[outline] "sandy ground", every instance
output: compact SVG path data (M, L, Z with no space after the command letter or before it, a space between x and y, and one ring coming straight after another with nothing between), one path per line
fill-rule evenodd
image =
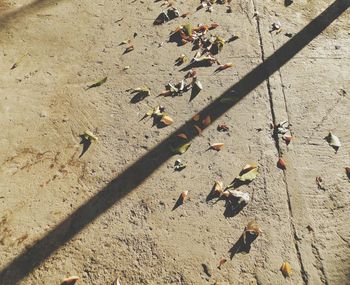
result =
M192 12L185 18L178 18L156 27L153 20L164 10L163 1L119 0L15 0L1 3L0 28L1 99L0 176L0 284L60 284L63 278L72 275L80 276L79 284L112 284L119 277L122 284L350 284L349 178L344 169L350 165L350 134L348 125L350 105L350 10L343 12L350 4L350 0L297 0L287 8L282 1L232 0L232 13L226 13L226 5L214 5L214 12L196 11L199 1L173 1L181 13ZM186 73L173 63L183 53L192 59L191 43L180 47L169 41L169 33L181 24L215 23L221 24L211 34L228 38L235 34L239 39L225 45L217 57L222 63L233 62L233 68L214 74L215 66L196 69L204 90L190 102L190 92L178 97L157 97L167 83L180 81ZM249 193L252 202L236 215L230 215L225 208L225 201L206 200L216 179L227 185L237 176L244 165L252 162L258 163L260 174L253 182L237 189ZM182 172L174 172L173 165L178 156L169 155L167 143L177 130L202 109L213 121L201 135L193 138L191 148L179 158L188 165ZM232 254L245 227L250 220L257 220L263 232L251 245L250 251ZM175 122L170 126L159 129L149 120L140 121L149 108L162 104ZM274 136L270 126L288 119L293 138L288 147L282 139ZM133 96L128 90L146 84L151 88L151 96L134 104L129 102ZM88 128L100 138L83 154L79 136ZM233 86L238 99L223 108L214 101ZM323 140L330 130L343 142L337 153ZM290 262L293 271L290 277L284 278L280 270L283 261ZM297 34L329 6L327 13L312 28ZM173 207L182 191L188 191L188 200L174 211ZM108 81L100 87L85 90L86 86L106 76ZM118 44L130 38L135 49L123 55L125 47ZM218 142L226 144L221 151L207 151L209 144ZM280 155L286 161L287 169L283 171L275 166ZM280 21L282 32L270 32L271 24ZM217 132L217 124L229 125L229 132ZM319 189L314 180L322 176L324 189ZM328 27L318 35L317 27ZM219 260L228 259L219 269ZM248 78L244 76L253 70L257 71ZM9 70L19 60L18 67Z

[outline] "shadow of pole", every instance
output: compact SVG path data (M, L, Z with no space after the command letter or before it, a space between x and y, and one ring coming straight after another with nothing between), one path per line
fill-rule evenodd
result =
M169 159L173 154L168 151L168 146L172 140L172 134L129 167L93 197L77 209L69 216L43 237L37 241L4 267L0 273L0 284L16 284L31 272L53 253L70 240L90 223L110 208L117 202L131 191L137 187L159 167ZM219 98L203 109L200 113L202 117L210 115L213 122L221 116L262 83L293 57L316 37L346 10L350 7L350 0L337 0L332 4L316 18L273 54L225 92ZM174 133L185 132L193 127L192 122L187 122ZM223 104L220 100L227 97L232 99ZM188 138L191 140L197 135L193 134Z

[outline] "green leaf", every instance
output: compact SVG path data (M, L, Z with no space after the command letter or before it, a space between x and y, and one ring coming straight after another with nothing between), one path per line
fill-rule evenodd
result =
M192 26L191 24L187 24L183 26L183 28L184 30L187 35L187 36L191 36L192 34Z
M255 164L247 164L242 170L240 173L240 175L235 178L243 182L247 181L251 181L255 179L259 173L258 170L258 166Z
M98 87L105 83L107 81L107 77L104 78L97 82L93 84L88 86L87 89L87 90L91 88Z
M175 153L177 154L181 154L185 153L188 149L190 147L191 143L185 143L187 144L180 145L180 146L175 148L171 146L171 150Z

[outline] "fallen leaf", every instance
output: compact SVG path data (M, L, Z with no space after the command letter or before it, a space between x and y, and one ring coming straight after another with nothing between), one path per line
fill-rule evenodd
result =
M87 130L86 130L83 135L85 139L90 141L91 142L97 142L98 140L98 139L91 131Z
M206 127L210 125L211 123L211 118L209 115L207 116L202 120L202 124Z
M125 40L124 40L118 45L122 45L131 43L131 40L129 39Z
M174 153L178 154L182 154L186 152L190 146L192 144L190 143L186 143L181 145L180 146L175 148L171 147L171 149Z
M323 184L323 179L319 176L317 176L316 179L316 183L319 189L324 190L325 190L324 183Z
M119 277L111 284L114 285L121 285L120 278Z
M198 90L203 90L203 87L201 83L197 78L194 83L194 85L197 89L198 87Z
M291 141L293 137L289 135L283 135L282 138L286 143L286 145L290 145L289 144Z
M230 200L236 204L238 206L242 207L242 208L249 204L250 200L250 197L248 193L236 190L228 190L226 186L226 189L222 194L221 196L225 198L230 201Z
M180 57L177 58L176 61L178 64L182 64L187 62L188 61L188 57L184 54L181 54Z
M228 63L226 64L220 65L215 71L215 72L219 72L229 68L234 66L233 65L232 63Z
M164 114L161 119L160 122L166 125L167 126L171 125L174 121L173 120L169 115Z
M130 66L125 66L123 69L124 71L130 68Z
M259 173L258 170L258 166L255 164L246 164L248 165L244 166L240 173L240 175L235 178L243 182L247 181L251 181L255 179Z
M245 228L243 235L243 242L246 243L246 235L247 233L255 235L255 236L259 236L262 232L262 231L259 225L256 221L250 221L246 227Z
M88 86L86 90L93 88L98 87L105 83L107 81L107 77L104 77L104 78L97 82Z
M196 121L199 121L200 117L200 116L201 115L197 114L193 116L192 119L192 120Z
M189 71L188 72L185 76L186 80L188 78L194 78L196 75L196 71L192 69Z
M229 127L225 124L221 124L217 126L217 130L221 132L225 132L229 131Z
M224 147L224 143L215 143L211 145L210 148L211 149L218 151L219 151Z
M185 140L188 140L188 138L186 134L182 133L181 133L176 136Z
M219 195L220 195L220 197L223 192L223 183L220 181L215 181L215 183L213 187L213 191L214 193Z
M183 29L187 35L187 36L191 36L192 34L192 26L191 24L187 24L183 26Z
M198 133L199 136L202 132L202 129L198 126L196 125L192 126L195 128Z
M191 14L190 12L185 12L187 13L183 13L180 17L184 18Z
M18 68L18 66L24 59L25 58L30 54L27 53L23 55L22 55L19 60L18 60L14 63L10 69L12 70L16 68L17 66Z
M180 196L181 200L182 204L183 203L187 200L188 192L189 191L183 191Z
M292 272L292 270L291 265L287 262L283 262L283 263L280 269L284 277L290 277Z
M165 97L170 96L174 93L170 90L166 90L162 92L157 96L164 96Z
M75 284L80 278L77 276L72 276L68 277L62 280L62 283L65 284Z
M327 142L328 142L330 146L332 146L335 150L337 152L341 145L340 141L338 137L332 134L332 132L329 132L328 136L326 137L325 138Z
M277 167L283 170L286 170L286 165L285 161L281 158L280 157L277 163Z
M221 269L221 266L227 262L227 259L223 258L221 260L220 258L218 269Z
M127 53L128 53L134 50L134 46L132 45L129 46L125 49L124 54Z

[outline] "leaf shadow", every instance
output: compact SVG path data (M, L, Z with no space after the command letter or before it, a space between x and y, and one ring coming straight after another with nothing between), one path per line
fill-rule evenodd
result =
M236 199L232 200L227 199L225 205L225 209L224 214L225 218L232 218L239 214L243 209L246 205L239 203L239 199L235 198Z
M183 199L181 195L180 193L180 195L172 209L172 211L176 210L176 209L182 205L183 205L184 201L183 203Z
M232 260L235 255L240 253L247 254L249 253L251 248L251 244L254 242L257 237L257 235L247 232L246 235L245 242L244 239L244 234L241 235L237 242L233 245L229 251L230 255L230 259Z
M193 86L191 90L191 93L189 101L190 102L195 99L195 97L199 94L201 90L198 86L194 85Z
M80 140L81 138L80 144L84 145L83 146L83 148L81 154L79 156L80 159L90 147L91 145L91 141L87 139L84 135L80 135Z
M209 67L213 65L209 60L205 60L201 61L193 61L183 68L179 70L181 71L188 71L194 68L207 67Z
M135 92L132 92L132 94L135 93L137 93L131 98L130 103L135 104L143 100L147 97L149 96L149 92L145 91L139 91Z

